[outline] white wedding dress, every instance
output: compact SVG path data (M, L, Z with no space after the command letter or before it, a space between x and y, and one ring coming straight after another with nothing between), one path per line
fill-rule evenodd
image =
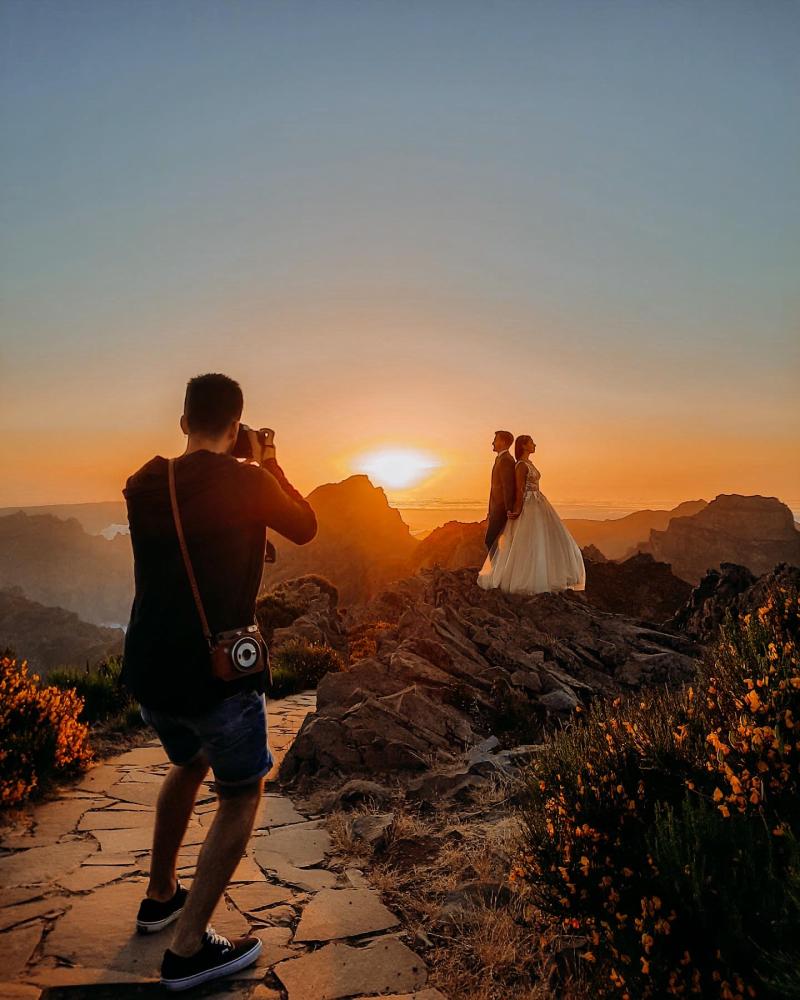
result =
M477 580L480 587L487 590L496 588L509 593L533 594L567 589L584 590L586 577L584 561L580 549L554 509L539 488L540 473L530 461L523 461L528 469L524 489L522 510L518 518L509 520L486 559Z

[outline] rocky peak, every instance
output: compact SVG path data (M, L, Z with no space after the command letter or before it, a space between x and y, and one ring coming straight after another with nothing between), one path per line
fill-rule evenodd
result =
M778 563L800 564L800 536L789 508L775 497L731 495L722 494L693 516L673 518L665 531L652 530L649 542L643 548L657 559L670 564L677 575L693 583L698 582L708 570L717 568L726 562L742 565L758 575L771 571Z
M418 545L398 511L390 506L383 489L373 486L366 475L354 475L338 483L317 487L307 498L317 515L318 533L308 545L297 546L277 536L273 538L278 553L277 563L265 567L264 588L268 589L283 581L310 574L318 574L330 580L338 590L343 605L348 606L368 599L389 583L406 575L410 558Z

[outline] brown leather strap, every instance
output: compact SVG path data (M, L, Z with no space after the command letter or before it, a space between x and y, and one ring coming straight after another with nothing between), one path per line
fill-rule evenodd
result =
M177 499L175 483L174 459L170 458L168 462L168 475L170 498L173 516L183 559L190 583L196 606L200 617L204 635L210 647L213 647L213 640L205 613L185 540Z

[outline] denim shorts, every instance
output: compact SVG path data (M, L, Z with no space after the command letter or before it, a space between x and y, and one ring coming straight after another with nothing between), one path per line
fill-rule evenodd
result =
M203 751L213 771L217 793L221 798L254 783L270 771L274 762L268 743L268 727L265 695L253 690L237 692L201 715L187 716L166 713L140 705L140 714L143 720L154 728L170 761L176 765L187 765Z

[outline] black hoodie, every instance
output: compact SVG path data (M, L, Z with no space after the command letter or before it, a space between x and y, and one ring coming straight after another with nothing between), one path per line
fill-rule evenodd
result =
M266 672L228 682L216 679L211 674L209 654L179 546L170 504L166 458L156 456L128 479L123 494L126 500L134 559L135 595L125 640L122 681L140 703L150 708L183 715L197 715L240 690L266 691ZM203 449L182 456L175 461L176 493L188 550L212 634L254 623L255 605L263 570L268 526L293 542L303 545L316 535L316 518L308 502L289 484L274 458L262 467Z

